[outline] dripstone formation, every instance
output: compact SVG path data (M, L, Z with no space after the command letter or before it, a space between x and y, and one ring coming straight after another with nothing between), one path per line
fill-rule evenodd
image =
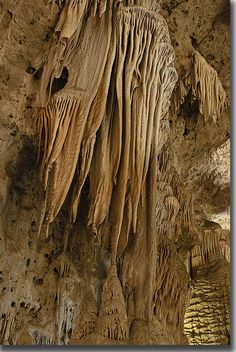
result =
M229 160L225 152L229 137L229 86L220 77L219 68L209 63L200 46L210 32L198 42L185 40L187 31L175 29L186 10L191 23L191 12L201 1L93 0L39 1L33 5L29 0L18 0L13 4L6 0L0 2L1 16L0 69L3 79L0 85L0 113L2 153L0 161L0 342L4 345L117 345L155 345L230 344L230 234L228 226L229 197L222 197L224 187L229 185L229 173L222 174L221 162L227 165ZM227 18L208 18L216 32L221 25L228 32ZM217 2L216 9L227 12L227 6ZM220 224L213 220L225 214ZM194 35L202 36L199 27ZM210 140L203 134L209 130ZM213 156L221 152L221 159Z

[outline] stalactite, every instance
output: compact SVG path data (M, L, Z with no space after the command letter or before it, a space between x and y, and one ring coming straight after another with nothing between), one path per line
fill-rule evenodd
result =
M177 172L173 170L173 173L170 182L173 192L174 196L179 200L181 199L181 196L183 192L182 189L182 184L180 180L180 178Z
M72 205L72 220L75 220L79 195L90 166L96 133L101 123L103 117L114 54L114 38L111 40L111 3L109 10L100 18L90 16L86 24L86 28L81 35L79 43L79 29L73 27L82 21L82 17L71 24L73 28L73 34L67 32L70 28L69 22L74 15L68 9L62 12L58 26L60 35L59 45L52 49L51 54L53 58L45 67L41 85L40 98L41 106L44 106L44 96L48 86L48 81L53 79L52 66L53 60L68 68L69 76L67 86L52 96L48 105L41 110L38 120L39 134L44 136L44 154L42 162L42 171L46 193L46 208L43 225L47 226L52 222L62 206L70 187L76 168L80 153L82 162L79 178ZM97 48L101 54L92 61L88 59ZM68 52L63 52L63 61L60 55L61 42ZM74 12L78 2L69 2ZM79 4L85 9L85 0ZM98 37L91 35L96 30ZM83 11L79 11L79 16L83 15ZM63 38L69 38L64 43ZM102 80L103 75L106 79Z
M222 113L224 107L226 103L226 94L222 85L214 68L211 67L198 51L195 50L193 54L192 61L192 68L190 73L179 82L179 85L175 92L173 97L171 111L172 115L176 113L179 109L188 93L190 92L192 101L198 101L199 109L200 113L204 116L205 122L211 118L215 123Z
M193 265L195 267L205 264L211 256L217 256L224 257L229 263L230 258L229 235L225 235L221 228L214 230L205 230L198 235L200 243L194 247L192 251Z
M69 1L62 13L56 31L60 39L51 52L54 59L45 66L39 99L43 102L49 82L53 77L52 61L59 62L61 67L67 67L69 75L66 87L52 96L49 103L40 113L38 121L39 136L44 142L44 152L42 162L42 172L46 194L46 206L42 229L47 232L48 225L52 222L62 206L74 177L76 182L73 187L71 216L73 223L76 219L81 190L91 168L91 176L90 205L88 223L96 234L99 226L108 215L110 201L120 206L111 208L110 213L112 228L112 261L116 260L117 252L121 253L126 245L131 226L136 233L137 210L149 167L149 163L155 163L157 152L158 139L161 117L165 115L169 106L170 96L177 79L176 70L171 66L174 59L174 52L171 46L166 23L158 13L151 12L135 4L131 7L120 7L117 11L117 32L107 30L107 40L101 44L100 51L104 56L100 55L97 66L94 73L94 63L89 64L75 73L74 66L80 59L85 62L89 54L76 50L82 47L77 45L78 40L86 42L95 22L96 26L102 30L105 23L110 27L112 2L101 1L99 15L104 14L99 23L96 19L97 1L94 5L94 18L87 23L84 32L80 33L84 10L89 11L88 1L81 1L78 6L76 1ZM116 86L109 85L114 61L115 34L118 39L116 59ZM116 98L110 102L106 101L109 93L116 93ZM102 177L97 180L94 174L98 169ZM65 40L65 46L62 61L61 44ZM73 91L69 87L79 85L80 88ZM88 88L88 92L84 93L83 85ZM153 174L152 189L156 179ZM69 27L70 16L73 21ZM102 71L104 79L100 80ZM152 231L156 228L153 222ZM148 1L147 8L152 5ZM67 56L73 52L72 58ZM87 84L91 76L91 84ZM110 11L103 12L108 7ZM151 251L155 246L150 245ZM123 216L126 208L126 217ZM125 94L121 94L124 89Z
M155 96L150 96L151 83L156 79L156 86L158 83L158 75L165 61L157 61L153 58L160 59L166 57L167 63L173 61L173 52L171 48L168 44L162 44L157 47L157 43L165 39L166 33L161 24L161 20L157 17L141 8L132 7L121 9L118 18L118 35L121 39L120 46L120 54L118 55L117 74L117 86L116 84L119 119L122 119L122 106L126 106L124 123L125 139L121 155L123 155L120 165L119 177L117 181L117 192L115 189L115 204L120 204L112 215L116 220L113 237L114 251L117 251L123 217L125 202L127 182L129 180L132 208L132 219L133 231L136 231L137 208L141 193L141 189L146 177L151 149L151 135L157 135L159 128L159 122L156 125L156 131L153 121L155 110L150 111L149 117L147 114L149 108L149 99L153 99ZM119 76L123 66L125 61L124 71L126 72L125 87L126 96L124 101L120 93L122 90L122 78ZM137 86L135 74L136 71L140 71L139 74L142 78L140 86ZM129 118L130 110L132 113L132 125L134 126L131 130ZM130 41L132 50L128 51L126 45ZM137 100L139 96L139 109L137 112ZM130 159L130 165L134 167L129 171L128 165ZM143 41L146 37L146 46L143 47ZM167 82L163 76L163 85ZM156 122L161 118L157 114ZM161 97L160 95L160 106L162 106ZM157 94L158 90L154 90L154 94ZM124 44L122 48L122 40Z
M166 176L170 168L170 162L169 164L170 157L169 152L166 150L165 150L160 154L159 159L159 166L162 180L167 183L166 180Z
M90 188L89 192L90 204L88 219L88 224L91 228L94 233L97 233L99 226L105 219L107 215L109 210L112 192L112 156L105 152L110 149L110 146L112 142L109 133L110 117L108 117L103 119L103 121L97 135L96 142L97 143L94 154L91 166L90 181Z
M168 219L169 220L175 221L175 218L178 213L179 209L179 203L176 197L170 196L169 196L165 198L165 203L167 208L169 212Z
M162 16L158 13L159 1L128 1L127 6L122 6L122 2L104 1L96 2L70 0L66 3L56 29L58 40L51 52L42 77L40 96L41 108L38 120L39 138L43 145L42 163L42 177L46 194L44 217L41 221L42 231L47 233L48 226L55 219L71 187L70 220L75 223L80 200L80 196L85 180L89 178L89 200L88 225L95 234L100 235L103 224L110 223L111 265L103 287L102 302L99 314L100 336L122 340L128 337L127 314L121 285L116 270L116 262L125 249L129 239L130 231L137 235L138 210L141 204L147 208L146 224L147 234L148 267L154 269L147 271L147 319L152 320L152 301L155 279L155 267L158 246L156 209L158 168L157 163L159 148L161 121L166 118L170 104L170 98L178 76L173 66L174 51L171 45L167 25ZM60 307L58 314L58 340L62 341L61 330L70 326L72 318L68 317L67 301L62 301L58 292ZM167 182L166 188L169 198L165 199L169 218L173 220L178 212L178 202L172 195L172 191ZM65 242L61 265L61 280L66 279L66 251L69 233L66 229ZM55 80L61 77L64 68L68 73L65 87L55 93ZM168 175L169 167L163 159L163 182ZM84 24L85 13L93 13L88 18Z
M189 232L191 232L192 231L194 226L193 221L194 217L193 200L193 195L191 192L186 198L186 200L184 204L183 205L183 225L185 229Z
M124 231L129 234L132 216L133 231L136 232L137 209L141 193L146 178L151 153L152 135L158 137L161 115L166 112L171 93L177 78L175 70L171 67L174 57L173 49L169 44L169 37L166 24L160 15L149 12L142 7L121 7L117 13L117 34L119 41L117 60L116 89L117 100L112 105L110 109L107 105L108 117L107 122L102 122L105 110L108 88L115 51L113 46L110 42L114 44L114 34L108 33L108 37L113 36L109 42L109 51L105 61L103 80L93 103L86 94L88 108L84 110L83 103L84 99L82 92L74 93L68 89L70 82L74 80L72 62L68 63L66 57L62 65L67 65L69 72L69 78L67 89L55 94L48 105L40 113L38 121L40 140L43 136L44 144L43 167L42 171L46 193L46 206L44 219L42 224L43 230L47 233L48 224L53 221L66 197L77 165L76 182L72 199L72 221L76 219L80 193L90 168L93 169L98 160L93 161L93 153L98 156L99 148L104 156L101 161L106 163L104 167L104 175L97 183L92 174L91 199L88 223L96 234L98 227L104 220L108 212L112 189L112 178L116 183L112 201L121 205L112 210L113 226L113 261L116 258L122 225L127 192L128 180L131 187L130 191L128 227ZM75 11L74 4L69 2L62 15L58 26L61 40L68 37L67 48L73 43L73 49L77 50L74 37L76 25L82 21L82 17L76 20L72 27L73 33L67 34L67 19L72 16L70 6ZM42 82L41 98L46 87L52 71L49 63L45 70ZM65 162L65 151L70 153L70 166L68 162L67 173L62 173ZM125 75L125 96L121 95L123 82L122 71ZM134 127L129 132L130 126L129 116L132 112L132 123ZM159 98L159 113L155 108L155 100ZM101 190L107 190L106 198L101 197ZM98 144L100 132L100 125L103 140ZM83 1L81 14L87 5ZM121 243L125 244L127 240L121 238ZM118 113L114 114L115 105ZM122 106L126 107L124 115ZM74 96L68 99L68 94ZM142 45L144 38L146 45ZM79 153L81 161L78 163ZM93 91L90 87L90 96ZM137 100L139 104L137 111ZM121 136L124 142L121 143Z
M199 107L200 113L204 116L206 120L210 118L215 122L220 116L225 103L226 94L218 77L217 73L196 50L194 57L194 70L193 93L194 97L199 99L200 102Z
M94 147L96 138L96 134L100 126L101 126L105 111L107 101L106 100L108 93L112 67L114 61L115 55L115 47L114 36L111 40L110 48L108 54L108 59L105 68L105 76L102 81L100 85L98 93L93 102L90 109L87 124L85 130L81 147L81 163L78 163L78 170L77 172L78 176L76 181L76 185L74 188L72 198L72 208L71 210L73 223L76 220L77 212L80 196L81 191L87 176L89 172L94 151ZM108 203L107 199L105 203Z
M70 264L69 260L67 256L68 243L69 237L70 228L71 228L70 224L71 223L67 224L65 231L64 240L64 242L63 251L61 255L61 262L60 275L61 277L70 275L69 274L70 268Z

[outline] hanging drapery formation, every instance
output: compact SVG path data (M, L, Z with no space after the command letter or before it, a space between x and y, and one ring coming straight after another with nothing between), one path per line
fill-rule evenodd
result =
M106 307L107 299L116 287L120 287L116 270L116 261L126 247L130 232L137 234L138 206L148 207L146 222L148 236L147 245L149 267L155 267L157 251L156 201L157 163L160 122L168 112L172 92L178 76L173 66L174 51L171 45L166 23L161 15L153 11L159 8L159 1L129 1L125 3L113 0L101 1L71 0L66 2L56 29L57 42L51 50L42 77L39 101L41 107L38 119L39 138L43 145L42 162L42 177L46 194L41 225L41 233L47 235L49 224L54 220L61 208L70 190L70 219L72 223L76 222L81 193L85 180L89 177L89 196L88 227L96 234L100 232L101 225L105 222L109 222L111 249L111 267L103 288L102 307ZM123 339L127 337L127 327L125 305L121 304L120 320L115 317L111 328L107 329L105 322L103 334ZM155 270L148 272L149 319L152 313L151 303L155 281ZM110 307L109 315L116 311L116 307Z
M126 233L132 228L136 233L137 209L149 168L151 159L155 154L161 117L167 111L171 94L177 78L173 67L174 53L171 46L166 23L160 15L138 6L123 6L115 7L113 1L103 2L76 1L67 1L55 31L59 39L50 52L48 61L45 66L42 78L39 100L42 107L39 114L38 123L40 143L43 139L42 175L46 193L46 204L43 223L47 227L55 218L64 202L74 178L70 211L72 223L76 220L81 190L88 175L90 179L90 199L88 224L95 233L110 211L113 227L115 252L117 252L124 216L124 208L127 215ZM53 86L66 67L68 78L64 88L53 94ZM111 200L118 203L119 207L110 208Z
M194 72L193 89L193 93L194 99L199 99L199 110L201 114L205 117L205 121L210 118L215 122L221 114L224 107L225 102L226 98L226 94L215 70L211 66L207 64L206 60L196 51L194 58Z
M48 62L45 66L41 84L40 97L41 105L47 104L40 112L38 122L40 138L43 132L44 146L44 151L42 163L42 175L46 192L46 204L43 224L47 227L55 218L65 200L75 173L80 154L83 162L79 178L79 191L84 182L87 175L95 141L95 136L104 114L107 94L115 52L114 41L111 36L111 23L112 15L111 6L102 17L96 16L89 16L85 27L83 23L88 1L71 1L63 10L56 32L59 37L59 41L51 51ZM60 77L63 67L67 69L69 74L68 81L65 88L51 96L51 91L56 78ZM100 51L102 55L94 55Z
M195 50L192 57L192 63L191 72L182 79L184 80L180 80L177 88L173 95L171 110L171 114L174 115L178 110L183 103L186 96L190 93L191 102L197 101L199 108L199 112L204 116L205 122L211 118L215 123L220 116L226 104L226 94L217 73L215 69L211 67L200 53L196 50Z
M199 236L199 244L196 245L192 251L192 265L196 267L205 264L210 257L217 256L224 258L230 263L230 233L221 229L222 228L217 228L212 230L204 230Z

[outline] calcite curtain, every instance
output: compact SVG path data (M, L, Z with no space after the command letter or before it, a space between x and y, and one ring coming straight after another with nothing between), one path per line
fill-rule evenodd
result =
M39 236L47 236L48 228L59 212L69 193L68 224L76 221L82 188L87 179L90 185L87 227L99 238L103 237L104 227L108 227L111 249L111 267L104 290L112 278L116 280L116 266L117 260L127 246L130 233L143 237L145 227L148 235L142 240L147 251L148 266L154 268L157 254L156 191L158 146L160 122L168 113L172 91L177 80L177 74L173 66L174 51L171 45L166 22L158 11L159 7L156 1L109 1L68 0L65 5L55 31L55 42L50 51L42 75L39 99L39 114L37 123L40 143L39 158L41 165L41 174L45 191L45 197ZM147 275L147 305L144 313L150 320L152 315L152 301L155 278L155 270L151 270ZM125 334L125 328L114 328L117 334ZM64 78L64 86L58 88L58 82Z
M137 209L144 187L151 160L155 157L160 121L167 112L170 98L177 76L173 67L174 53L171 46L166 23L160 14L150 10L150 4L143 2L144 7L134 5L125 7L119 2L102 2L98 5L96 1L68 1L62 13L55 32L58 39L49 54L48 61L44 68L39 98L41 109L38 121L39 134L43 144L42 176L46 192L46 201L43 224L48 225L54 220L64 202L74 177L73 193L70 209L70 218L73 223L76 219L81 190L88 176L91 186L88 224L95 233L109 214L113 220L113 233L119 243L125 206L129 209L127 223L129 232L130 226L136 233ZM64 88L53 95L52 89L55 81L61 77L63 70L68 71L68 79ZM111 197L121 205L114 210L110 209Z

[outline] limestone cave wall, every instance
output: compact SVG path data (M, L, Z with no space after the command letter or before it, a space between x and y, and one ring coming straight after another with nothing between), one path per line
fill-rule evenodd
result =
M60 1L0 0L0 7L0 304L0 341L2 345L143 345L230 345L230 230L229 223L230 155L230 55L229 20L229 1L181 0L68 0Z

